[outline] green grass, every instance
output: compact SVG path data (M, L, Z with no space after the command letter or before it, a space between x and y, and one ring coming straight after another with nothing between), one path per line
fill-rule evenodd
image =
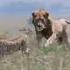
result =
M64 46L63 45L59 45L55 44L57 45L52 45L45 48L45 47L41 49L44 53L45 54L47 55L49 52L55 52L60 53L64 52Z

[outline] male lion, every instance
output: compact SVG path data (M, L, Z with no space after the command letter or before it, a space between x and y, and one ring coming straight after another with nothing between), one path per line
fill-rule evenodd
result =
M47 39L52 35L52 28L49 20L47 19L49 15L46 11L42 10L39 10L32 13L32 22L35 28L37 38L39 45L40 46L41 46L41 42L43 37ZM46 24L49 23L48 25Z
M39 41L43 38L41 37L45 37L47 40L46 44L45 42L45 47L50 44L51 44L57 40L58 41L61 43L61 42L66 41L66 43L68 43L67 38L66 28L67 24L70 24L70 22L66 21L68 20L62 19L56 20L50 17L49 13L47 11L43 10L39 10L32 13L32 20L33 24L35 27L35 29L38 41Z

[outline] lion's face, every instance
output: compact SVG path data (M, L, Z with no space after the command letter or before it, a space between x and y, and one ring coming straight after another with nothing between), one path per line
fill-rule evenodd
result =
M41 31L47 27L47 25L48 21L47 21L49 14L46 12L42 10L38 10L40 11L34 12L32 13L33 21L34 24L37 30L37 31Z

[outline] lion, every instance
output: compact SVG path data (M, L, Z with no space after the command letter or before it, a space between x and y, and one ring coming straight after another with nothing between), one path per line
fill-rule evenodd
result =
M47 13L43 10L38 10L32 13L32 22L35 28L37 40L38 41L38 45L41 46L41 42L44 36L45 39L47 39L51 36L52 32L52 30L50 22L48 19L46 19L49 14ZM48 25L46 24L48 21L49 24Z
M51 17L49 13L45 10L38 10L32 13L32 20L33 24L35 27L35 29L38 41L39 41L43 38L41 37L45 37L47 40L45 44L45 48L46 47L51 44L55 42L56 41L60 42L58 43L63 43L65 40L65 43L69 44L68 43L66 30L67 26L67 24L70 24L70 22L69 22L65 19L55 19Z

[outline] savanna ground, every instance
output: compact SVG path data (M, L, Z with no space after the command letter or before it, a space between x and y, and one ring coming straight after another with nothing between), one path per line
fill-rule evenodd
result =
M70 70L70 50L67 46L55 44L50 46L46 48L38 48L38 44L36 40L35 33L36 32L32 32L28 34L27 42L27 46L31 49L30 52L30 54L28 55L22 54L21 51L17 51L12 53L12 54L5 55L5 56L0 58L0 70Z

